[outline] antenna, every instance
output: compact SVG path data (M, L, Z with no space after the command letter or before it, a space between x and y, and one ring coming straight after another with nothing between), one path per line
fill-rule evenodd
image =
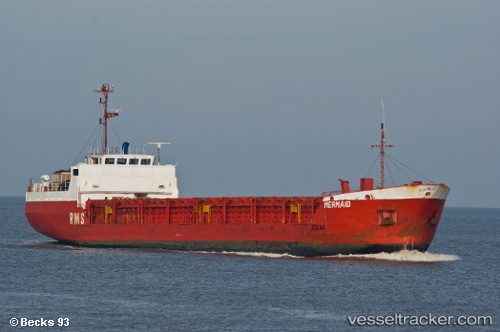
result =
M148 144L153 145L157 145L158 159L157 165L160 165L160 154L161 146L164 145L172 144L169 142L148 142Z
M381 179L380 177L381 188L384 188L385 184L385 148L388 147L394 147L394 145L390 144L384 144L386 143L385 136L385 131L384 127L385 121L385 109L384 104L383 97L381 98L382 112L381 134L381 139L379 144L377 144L371 145L372 149L374 147L378 147L380 150L380 167Z
M104 97L104 101L101 97L99 103L104 105L104 113L103 118L99 118L99 123L103 125L103 154L107 154L107 148L108 144L107 139L107 125L108 119L119 115L120 110L113 110L109 114L107 110L108 104L108 95L110 92L114 92L114 86L111 86L108 84L103 83L100 90L94 90L94 92L101 93Z
M385 107L384 103L383 96L381 98L382 114L382 123L385 124Z

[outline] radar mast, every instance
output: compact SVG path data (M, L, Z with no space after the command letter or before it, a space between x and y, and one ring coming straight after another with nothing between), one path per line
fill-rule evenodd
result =
M385 123L385 117L384 102L382 97L381 101L382 105L382 115L381 132L381 136L380 143L371 145L372 149L374 147L378 147L380 150L380 187L383 188L385 187L385 148L388 147L394 147L394 145L390 144L386 144L384 125Z
M94 90L94 92L101 93L105 99L100 98L99 104L103 104L104 111L103 112L103 117L99 119L99 123L103 125L103 154L107 154L108 142L107 127L108 123L108 119L119 115L119 110L112 110L112 112L108 112L108 95L110 92L114 92L114 86L111 86L108 84L103 83L100 90Z

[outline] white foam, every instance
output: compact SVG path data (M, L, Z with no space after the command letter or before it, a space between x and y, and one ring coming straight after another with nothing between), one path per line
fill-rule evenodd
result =
M247 256L259 257L276 258L302 258L304 257L291 255L286 253L282 254L273 253L257 252L228 252L224 251L221 253L226 254L234 255Z
M221 254L225 255L246 256L257 257L278 258L303 258L305 257L291 255L286 253L282 254L275 253L255 252L243 252L223 251L187 251L188 253L197 254Z
M404 262L443 262L460 260L459 256L448 254L442 254L427 252L422 252L415 250L401 250L401 251L389 253L384 252L373 254L354 254L344 255L342 254L330 256L324 256L310 257L310 259L348 259L371 260L393 261ZM220 252L210 251L190 251L190 253L205 254L218 254L253 257L280 258L285 258L302 259L307 257L292 255L287 253L281 254L276 253L254 252L242 252L224 251Z
M373 254L360 254L346 255L328 256L334 258L345 258L349 259L356 258L360 259L381 260L391 261L412 262L437 262L456 261L461 259L457 255L443 254L434 253L426 252L422 252L415 250L401 250L401 251L390 253L385 253L385 252Z

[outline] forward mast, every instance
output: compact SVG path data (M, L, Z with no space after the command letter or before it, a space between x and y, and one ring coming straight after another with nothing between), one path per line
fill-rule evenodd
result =
M378 147L380 150L380 188L385 188L385 148L388 147L394 147L394 145L392 144L386 144L385 133L384 125L385 121L384 108L384 103L382 98L382 106L383 120L381 124L381 136L380 143L371 145L372 149L374 147Z

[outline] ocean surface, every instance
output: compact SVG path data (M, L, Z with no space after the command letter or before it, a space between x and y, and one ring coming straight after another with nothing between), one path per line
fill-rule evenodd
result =
M162 250L85 248L61 245L35 232L24 217L24 198L0 197L0 331L319 331L500 331L500 209L445 208L435 240L427 253L409 251L390 254L304 258L286 255L176 252Z

